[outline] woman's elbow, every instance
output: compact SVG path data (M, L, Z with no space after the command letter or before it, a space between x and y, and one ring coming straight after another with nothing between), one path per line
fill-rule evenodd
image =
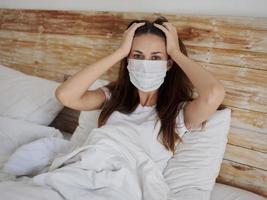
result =
M55 91L55 96L59 102L60 102L64 105L65 105L65 101L66 97L65 99L64 94L61 88L59 87L61 86L58 86Z

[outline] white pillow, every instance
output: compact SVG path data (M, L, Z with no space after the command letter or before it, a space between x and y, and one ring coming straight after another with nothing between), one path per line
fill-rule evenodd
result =
M100 114L101 110L99 108L98 110L88 111L81 111L80 113L78 125L75 130L70 140L71 142L71 146L70 151L82 145L83 143L86 139L93 128L97 128L97 124L98 118ZM93 90L108 84L110 82L107 80L97 79L91 86L88 90Z
M61 138L63 137L60 131L52 127L49 127L28 122L21 120L14 119L3 117L0 116L0 169L18 147L33 141L40 138L47 137L57 137Z
M192 130L183 136L183 143L178 144L174 155L168 162L166 167L163 172L165 179L176 199L192 199L192 195L200 198L197 199L209 199L214 184L219 173L220 167L224 154L228 138L227 138L230 126L231 113L231 109L225 107L225 109L217 111L209 117L206 127L203 131L197 130Z
M9 174L18 176L25 175L35 175L43 172L48 169L48 167L52 162L57 155L64 154L68 147L69 141L61 138L51 137L47 137L45 138L41 138L27 144L25 144L20 147L13 153L9 159L5 164L3 168L3 171Z
M219 183L215 183L214 187L211 193L211 195L209 191L200 190L196 188L185 189L179 192L168 197L168 200L208 200L206 199L213 200L265 200L267 199L263 197L251 192L242 189L227 185Z
M265 200L267 199L263 197L248 191L238 188L223 184L219 183L215 183L214 187L211 194L211 200Z
M0 101L0 116L3 116L15 119L20 119L38 124L45 125L49 125L63 108L64 106L59 102L55 96L55 90L60 83L42 78L29 75L23 73L13 69L0 65L0 92L1 96Z

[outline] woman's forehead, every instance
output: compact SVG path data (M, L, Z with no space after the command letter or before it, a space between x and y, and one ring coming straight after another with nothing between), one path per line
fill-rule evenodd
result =
M134 36L132 47L132 51L136 50L140 51L144 53L147 52L155 52L159 51L163 53L166 53L166 46L163 38L160 37L155 35L149 34L145 34L147 35L143 35L135 37Z

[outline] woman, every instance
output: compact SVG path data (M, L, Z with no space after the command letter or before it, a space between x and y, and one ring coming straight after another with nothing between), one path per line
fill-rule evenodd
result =
M223 107L221 104L225 95L224 85L199 64L187 57L187 53L184 45L178 36L175 27L170 23L164 17L160 17L152 23L145 20L136 20L131 22L124 33L122 44L115 52L85 68L77 73L57 88L56 96L65 106L79 110L87 110L102 109L99 119L99 127L110 124L127 125L129 129L134 130L139 134L140 140L140 144L147 153L157 164L162 171L166 165L168 160L171 156L170 152L174 152L178 140L182 141L182 135L194 129L203 128L206 121L216 110ZM88 88L104 73L120 60L121 62L118 79L104 87L88 91ZM195 87L198 93L197 97L193 99L193 87Z

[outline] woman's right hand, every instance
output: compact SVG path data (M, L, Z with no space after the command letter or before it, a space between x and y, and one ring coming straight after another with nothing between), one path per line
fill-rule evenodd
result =
M130 52L132 44L133 39L135 32L136 29L141 26L145 24L145 22L140 22L142 23L134 23L125 31L124 32L122 40L122 43L120 47L119 46L119 50L123 53L123 55L125 58Z

